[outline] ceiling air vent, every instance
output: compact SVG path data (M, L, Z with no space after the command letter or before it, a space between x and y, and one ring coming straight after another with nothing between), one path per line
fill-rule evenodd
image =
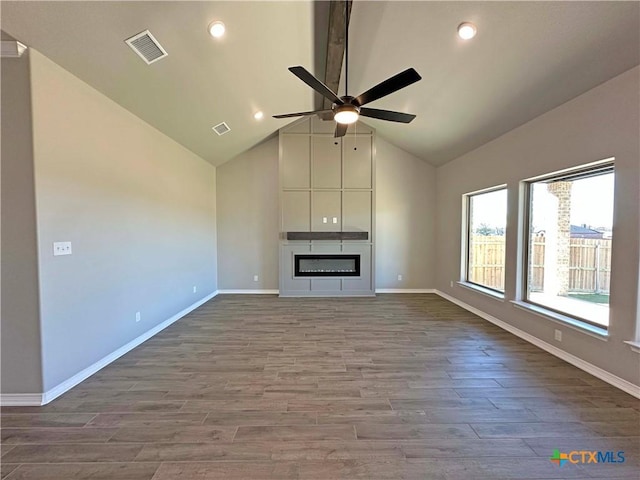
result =
M223 122L211 128L219 135L222 135L230 131L230 127L225 123L227 122Z
M146 30L130 38L125 41L133 50L138 55L148 64L153 63L167 56L168 54L151 33L147 30Z

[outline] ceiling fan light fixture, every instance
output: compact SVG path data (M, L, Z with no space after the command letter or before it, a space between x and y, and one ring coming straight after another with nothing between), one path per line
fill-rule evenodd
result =
M477 33L477 27L473 23L469 22L464 22L459 25L457 29L458 35L461 39L466 40L472 39Z
M223 22L219 21L214 21L209 24L208 28L209 34L215 38L219 38L223 36L225 34L226 28Z
M340 105L335 108L334 120L338 123L345 124L350 124L354 123L358 120L359 116L359 108L354 105L347 104L343 105Z

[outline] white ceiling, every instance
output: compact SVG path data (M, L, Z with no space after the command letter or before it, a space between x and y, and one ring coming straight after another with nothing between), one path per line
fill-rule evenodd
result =
M313 72L319 72L318 39L327 27L318 7L307 1L287 2L2 2L1 28L10 35L36 49L214 165L222 164L275 132L288 121L271 119L269 115L314 109L314 98L311 90L286 69L301 64ZM415 67L424 80L369 106L418 114L409 126L367 119L385 139L437 166L483 144L640 63L640 2L450 2L368 2L355 0L350 27L349 92L357 94L407 67ZM147 67L124 43L125 39L148 28L168 51L169 57ZM463 21L476 22L479 32L476 38L465 43L455 36L456 26ZM213 40L205 29L213 18L225 21L229 33L220 41ZM225 120L233 131L219 138L210 127ZM265 111L265 119L257 123L251 115L258 109Z

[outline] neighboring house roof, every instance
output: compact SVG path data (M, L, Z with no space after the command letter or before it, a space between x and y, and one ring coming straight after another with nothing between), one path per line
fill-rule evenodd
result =
M570 231L571 237L578 238L603 238L603 232L588 227L582 226L570 225Z

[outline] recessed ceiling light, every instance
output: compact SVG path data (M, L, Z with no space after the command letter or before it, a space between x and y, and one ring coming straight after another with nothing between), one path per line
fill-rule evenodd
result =
M257 120L261 120L264 116L263 112L262 111L258 111L254 113L253 117Z
M476 36L477 31L477 27L473 23L467 22L462 22L458 27L457 32L458 30L458 35L461 39L466 40L471 39Z
M209 33L215 38L219 38L223 36L225 32L226 28L223 22L219 21L214 21L209 24L208 29Z

